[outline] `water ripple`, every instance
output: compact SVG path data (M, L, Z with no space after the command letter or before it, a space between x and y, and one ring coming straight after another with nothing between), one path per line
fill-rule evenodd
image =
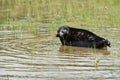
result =
M120 63L119 54L115 54L118 55L119 56L113 56L115 53L114 52L108 49L96 50L98 49L80 48L76 47L60 46L62 45L58 44L58 40L54 40L54 37L48 37L48 35L44 36L38 37L37 38L31 33L26 32L26 31L22 33L22 37L20 37L22 32L14 33L10 31L4 31L6 32L1 32L0 37L0 71L1 71L0 75L0 79L5 80L63 80L78 80L85 79L93 80L97 80L101 79L102 80L104 79L109 80L109 79L114 80L114 79L119 80L120 78ZM40 29L44 32L41 34L45 34L44 31L46 32L46 30L42 29ZM112 49L115 48L114 46Z

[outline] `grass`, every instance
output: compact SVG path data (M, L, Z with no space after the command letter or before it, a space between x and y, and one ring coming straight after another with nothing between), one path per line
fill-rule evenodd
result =
M101 33L101 35L102 35L106 34L107 28L114 28L112 27L119 29L120 23L120 14L119 16L120 8L120 0L68 0L37 0L31 1L33 0L16 0L18 1L12 0L0 0L0 30L21 30L21 35L22 37L22 32L23 30L27 30L30 32L31 32L37 36L38 35L41 28L45 26L48 27L50 32L51 36L55 36L56 30L57 30L59 26L66 25L87 29L93 31L91 30L95 28L100 29L104 29L104 33L99 30L95 30L95 33ZM107 32L108 34L111 32Z
M95 67L97 71L98 69L100 60L97 58L95 58Z
M119 28L120 24L119 19L120 21L120 14L119 16L120 8L119 10L120 6L119 7L120 1L118 0L89 0L66 0L33 0L35 1L29 0L16 0L18 1L12 0L0 0L0 23L0 30L21 30L21 39L22 37L22 31L25 30L31 32L37 36L39 35L39 32L42 27L45 26L49 28L50 34L51 36L55 36L56 30L57 30L59 26L67 25L86 29L91 30L94 28L98 28L106 30L106 29L110 27L115 27ZM104 33L100 33L103 35L106 34L106 31ZM101 30L97 31L95 32L97 33L101 32L99 31Z
M113 26L118 23L117 28L120 24L119 22L120 18L119 11L120 13L119 6L120 1L118 0L91 0L93 1L85 0L80 0L82 1L76 0L63 0L65 1L57 0L33 0L35 1L27 0L16 0L18 1L11 0L5 1L7 0L1 0L0 3L1 11L0 16L1 20L0 23L3 24L11 23L11 25L15 25L13 24L17 22L17 27L22 26L30 27L31 26L33 27L35 24L40 23L47 23L51 24L49 25L50 27L55 28L59 26L59 25L63 25L80 26L81 24L84 25L88 25L88 27L94 27L97 25L104 24L108 24L109 26ZM22 20L25 21L26 22L22 22L21 22ZM100 27L104 27L106 26L102 26Z

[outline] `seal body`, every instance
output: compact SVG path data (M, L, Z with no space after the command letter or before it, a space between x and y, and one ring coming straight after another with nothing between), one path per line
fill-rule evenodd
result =
M92 48L90 47L95 48L101 48L105 47L110 46L110 42L108 40L101 37L95 34L94 33L84 29L74 28L67 26L61 26L58 30L56 36L57 38L58 36L62 44L63 45L72 46L83 47L87 47Z

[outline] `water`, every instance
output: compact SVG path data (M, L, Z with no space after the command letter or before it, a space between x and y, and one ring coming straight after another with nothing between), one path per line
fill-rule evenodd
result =
M120 80L120 23L120 0L33 0L35 1L29 0L0 0L0 80ZM56 31L58 27L65 25L72 26L80 28L87 29L111 41L111 47L106 49L95 49L89 48L75 47L61 46L59 39L55 37Z
M120 56L119 51L120 53L119 41L120 37L115 38L113 35L111 39L108 35L108 37L111 40L112 46L111 48L103 49L97 49L99 50L89 48L61 46L60 41L54 36L56 35L52 36L49 34L49 30L50 29L42 27L44 28L40 28L40 33L37 37L33 34L27 31L12 30L8 30L0 31L0 79L3 80L89 80L105 80L103 79L110 80L119 80L120 78ZM118 30L114 31L114 35L119 35L119 34ZM115 40L119 42L114 42Z

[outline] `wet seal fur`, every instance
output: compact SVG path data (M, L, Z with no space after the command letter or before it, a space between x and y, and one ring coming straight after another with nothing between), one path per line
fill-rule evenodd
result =
M56 36L57 38L58 36L60 40L62 44L62 45L73 46L81 47L96 48L103 48L109 46L110 48L110 43L107 39L101 38L103 37L98 36L92 32L89 31L84 29L74 28L67 26L61 26L58 30Z

